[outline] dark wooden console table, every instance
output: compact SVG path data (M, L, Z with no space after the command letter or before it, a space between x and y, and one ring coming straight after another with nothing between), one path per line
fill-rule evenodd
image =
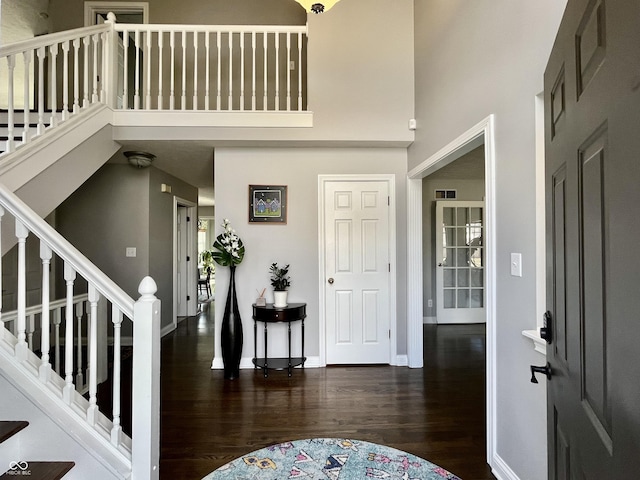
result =
M262 368L264 371L264 377L268 377L268 369L281 370L288 369L288 376L291 376L293 367L300 365L304 368L304 364L306 360L304 356L304 320L306 316L306 303L290 303L287 307L279 308L275 308L272 303L265 306L253 305L254 333L254 355L253 362L256 368ZM288 358L269 358L267 353L268 341L268 323L281 323L288 322ZM302 345L301 357L291 357L291 322L301 321ZM257 340L258 342L257 325L258 322L264 322L264 358L257 358Z

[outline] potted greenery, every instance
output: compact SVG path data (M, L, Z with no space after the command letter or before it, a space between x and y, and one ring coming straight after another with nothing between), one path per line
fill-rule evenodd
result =
M277 263L273 263L270 267L270 281L274 291L274 307L279 308L283 308L287 306L287 289L290 285L290 278L288 275L290 265L288 264L283 268L278 267Z
M214 250L205 250L200 253L200 264L202 267L204 273L209 273L210 271L212 274L215 268L214 257Z

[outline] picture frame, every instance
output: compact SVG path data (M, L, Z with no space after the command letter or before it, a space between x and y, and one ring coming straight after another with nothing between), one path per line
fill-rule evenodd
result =
M249 223L254 223L287 224L287 185L249 185Z

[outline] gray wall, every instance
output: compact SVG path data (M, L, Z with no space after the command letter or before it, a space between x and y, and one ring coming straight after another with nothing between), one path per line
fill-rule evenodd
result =
M160 192L160 183L171 183L174 195L197 203L197 189L152 167L145 169L137 169L121 164L107 164L58 207L56 214L57 229L64 236L94 263L135 299L139 296L137 291L139 283L145 275L152 275L158 286L158 297L162 302L162 327L172 323L173 301L173 274L172 269L173 247L173 204L172 195ZM137 257L125 257L126 247L137 247Z
M423 317L435 317L437 309L436 280L436 261L434 261L436 240L434 228L436 203L433 192L437 189L457 189L457 200L465 200L469 201L484 200L484 180L448 179L430 179L426 176L422 183L423 253ZM428 298L433 300L432 307L428 307Z
M406 229L405 185L406 181L406 149L332 149L328 148L286 149L224 149L216 150L215 176L217 227L216 234L220 233L219 225L223 218L229 218L246 247L245 259L236 272L239 306L244 328L244 341L243 358L253 357L253 328L251 304L255 301L257 291L267 286L267 301L272 301L268 270L270 263L290 263L292 282L288 301L305 301L307 305L307 318L305 322L305 355L319 356L318 213L318 174L386 173L396 175L397 255L395 260L397 276L397 312L398 324L397 347L399 354L406 354L406 251L403 233ZM289 207L287 225L248 224L248 188L250 184L288 185ZM228 285L229 268L217 267L216 272L216 324L220 326ZM220 357L219 335L216 335L216 357Z
M418 124L415 143L409 148L409 168L415 167L489 115L495 114L496 196L496 318L490 320L496 325L497 407L497 455L522 479L534 480L546 478L546 452L545 385L535 386L529 382L528 365L545 361L520 334L522 330L535 328L535 210L544 206L535 204L534 98L543 88L542 75L565 5L565 1L545 0L530 2L506 0L432 0L415 2L416 115ZM522 252L524 274L522 278L510 277L509 252Z

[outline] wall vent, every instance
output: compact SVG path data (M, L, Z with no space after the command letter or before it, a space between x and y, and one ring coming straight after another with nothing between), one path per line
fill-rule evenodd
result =
M457 191L456 190L452 190L436 189L435 192L435 199L456 199L457 195Z

